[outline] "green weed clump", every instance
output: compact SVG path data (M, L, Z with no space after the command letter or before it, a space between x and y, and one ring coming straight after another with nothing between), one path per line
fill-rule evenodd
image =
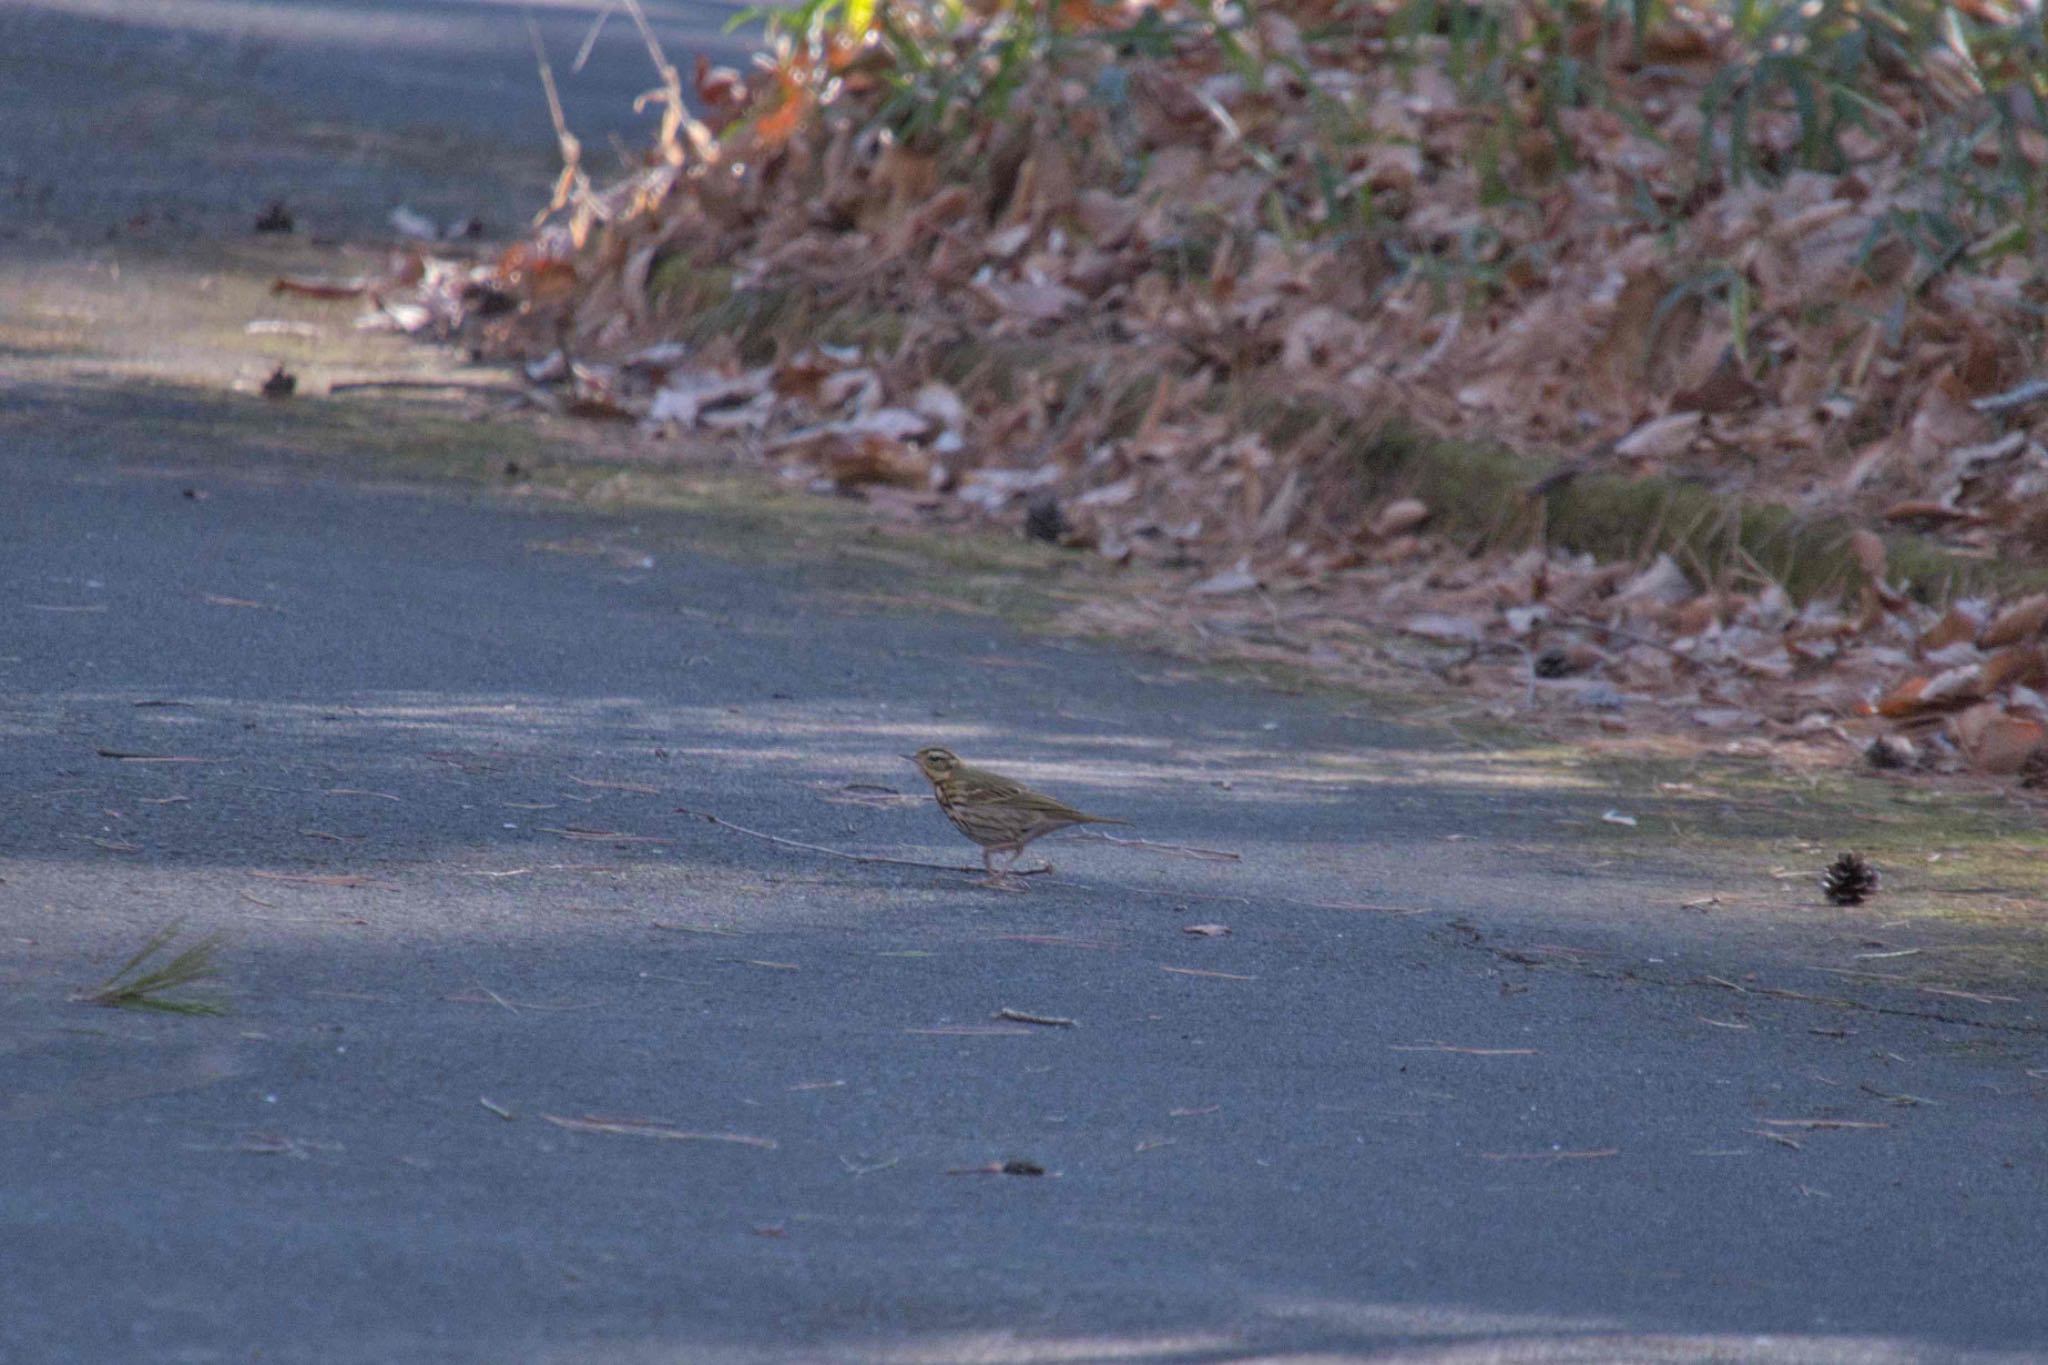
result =
M74 996L78 1001L114 1008L139 1009L190 1015L222 1015L227 1008L217 1001L174 994L187 987L218 978L217 956L225 936L214 932L145 969L145 964L168 949L183 925L177 920L158 929L141 948L98 986Z

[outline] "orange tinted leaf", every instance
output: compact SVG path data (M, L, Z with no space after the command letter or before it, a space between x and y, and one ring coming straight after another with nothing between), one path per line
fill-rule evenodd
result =
M1958 746L1977 768L1992 773L2018 772L2048 739L2048 729L2038 721L2006 712L2003 708L1987 703L1963 712L1953 723Z
M1999 613L1984 629L1977 641L1981 648L1994 649L2038 636L2048 621L2048 594L2037 594L2020 600Z
M1867 530L1858 530L1850 538L1850 548L1866 576L1874 580L1881 580L1885 574L1887 562L1887 550L1883 540L1874 533Z
M1925 677L1912 677L1897 685L1877 703L1876 710L1879 715L1894 718L1909 715L1920 709L1920 698L1930 680Z
M1988 694L2010 685L2039 686L2048 675L2048 655L2038 643L2010 647L1989 659L1980 667L1980 681L1983 691Z

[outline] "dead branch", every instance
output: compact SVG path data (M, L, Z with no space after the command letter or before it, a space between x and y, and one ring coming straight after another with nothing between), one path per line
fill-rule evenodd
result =
M472 383L459 380L422 380L390 379L380 380L348 381L329 385L327 392L331 395L362 391L451 391L481 395L525 399L529 390L511 385L490 383Z
M1241 862L1242 855L1236 852L1211 849L1116 836L1096 831L1083 831L1078 837L1105 842L1120 846L1140 848L1153 851L1173 853L1201 860Z
M682 165L684 158L679 134L687 135L691 151L701 160L715 160L718 145L707 127L689 115L678 70L667 58L638 0L621 0L634 21L661 81L661 89L644 93L635 100L635 112L641 112L650 103L659 102L663 107L659 146L672 165Z
M853 853L767 833L741 826L710 813L679 806L676 811L743 835L782 846L865 864L883 864L955 872L973 875L985 875L985 868L897 858L881 855ZM1015 876L1040 875L1051 869L1040 867L1014 870L1007 875Z
M537 26L529 16L527 26L557 140L562 166L547 206L535 218L533 224L537 229L549 216L576 201L586 201L592 196L592 184L581 166L582 151L580 141L568 128L551 67Z
M1046 1026L1071 1028L1078 1026L1078 1021L1072 1018L1034 1014L1005 1007L992 1014L993 1018Z

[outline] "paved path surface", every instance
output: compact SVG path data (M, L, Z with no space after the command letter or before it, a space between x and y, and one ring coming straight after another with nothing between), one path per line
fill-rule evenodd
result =
M612 149L638 146L657 118L632 112L633 98L657 84L644 44L623 11L602 26L580 71L574 61L607 3L595 0L10 0L0 6L0 109L8 116L0 161L0 240L72 249L93 237L177 241L245 231L267 204L283 199L308 231L349 237L388 231L387 214L401 203L444 222L479 214L493 231L507 234L543 202L559 162L526 22L530 18L551 59L568 119L595 173L621 164ZM652 26L688 76L687 54L702 51L724 62L745 51L721 30L735 7L706 0L642 0Z
M1709 873L1599 823L1614 798L1330 702L1222 685L1153 658L1030 639L991 618L875 606L917 574L855 544L759 545L714 513L623 516L469 489L348 479L240 451L229 397L54 388L43 371L9 401L0 482L0 1361L1163 1361L2007 1360L2048 1358L2048 1016L2037 993L1964 1000L1816 970L1857 967L1868 920L1821 912L1798 924L1685 909ZM830 860L711 827L677 806L814 843L948 862L964 853L897 756L927 741L1000 763L1153 839L1239 852L1222 864L1073 839L1046 843L1060 870L1009 896L946 872ZM68 999L173 918L226 933L223 1018L100 1010ZM28 6L7 19L96 34L84 4ZM1762 841L1785 823L1749 810L1689 816ZM106 41L201 43L184 20ZM507 18L497 6L419 5L453 23ZM162 5L190 19L282 7ZM994 1019L1002 1009L1077 1021L1071 1028ZM272 78L310 70L281 42Z

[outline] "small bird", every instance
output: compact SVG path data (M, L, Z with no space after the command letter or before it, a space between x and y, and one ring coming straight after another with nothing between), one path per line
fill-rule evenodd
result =
M1006 876L1027 844L1043 836L1076 824L1129 824L1125 821L1088 814L999 774L966 764L944 747L928 746L908 757L933 786L939 808L961 833L982 847L988 886L1009 886ZM997 870L992 857L1007 852L1010 861L1002 871Z

